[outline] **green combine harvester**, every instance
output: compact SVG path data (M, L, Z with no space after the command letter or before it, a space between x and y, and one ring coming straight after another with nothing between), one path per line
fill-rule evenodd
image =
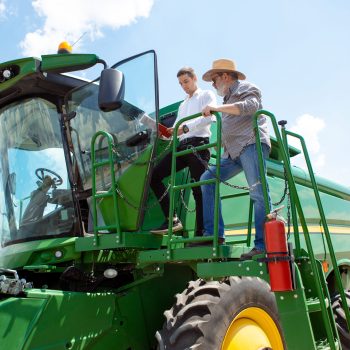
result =
M258 111L252 120L255 124L262 113L270 118L274 130L273 147L267 163L268 183L262 181L266 202L268 184L274 205L273 212L267 214L270 244L280 241L288 247L280 251L268 250L266 256L256 256L252 261L240 261L240 255L250 250L253 234L253 208L243 175L232 179L229 186L217 183L216 197L222 199L227 243L219 246L216 231L213 237L195 237L195 215L191 187L202 184L191 182L187 171L172 174L167 181L171 200L170 218L175 209L185 227L183 232L172 233L171 220L167 236L153 235L150 230L165 221L159 205L149 187L152 169L159 159L177 143L159 139L157 131L157 122L169 126L175 121L178 103L159 109L156 55L152 50L121 61L110 68L94 54L58 54L14 60L0 64L0 219L0 350L74 350L79 349L158 350L277 350L350 349L350 189L314 176L303 137L287 130L285 121L277 122L273 114L264 110ZM220 160L221 119L217 114L210 144L198 148L210 147L212 152L211 164ZM87 82L79 72L102 63L100 78ZM300 153L305 156L308 172L290 165L290 158ZM300 150L287 145L291 137L300 140ZM190 243L208 240L208 245L192 247ZM173 153L174 159L193 149ZM259 158L262 166L261 148Z

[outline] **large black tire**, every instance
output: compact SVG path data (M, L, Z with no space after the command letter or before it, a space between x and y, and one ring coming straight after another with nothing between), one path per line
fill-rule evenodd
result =
M337 328L340 340L342 347L343 350L350 350L350 334L347 327L347 323L346 318L342 304L341 299L339 294L337 294L332 300L332 308ZM350 291L345 291L345 293L347 301L347 305L350 310Z
M282 350L286 348L278 318L277 306L274 295L270 290L269 285L264 281L258 278L243 277L245 278L231 277L222 282L198 280L190 282L186 290L181 294L176 294L176 303L172 308L164 313L166 320L162 329L156 335L160 350L217 350L221 349L228 329L237 316L248 309L258 308L263 310L273 321L276 326L277 332L281 339L281 346L273 348L276 350ZM261 348L267 349L270 347L262 346Z

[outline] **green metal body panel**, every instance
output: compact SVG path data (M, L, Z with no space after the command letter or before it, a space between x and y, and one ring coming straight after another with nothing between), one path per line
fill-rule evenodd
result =
M7 266L8 268L15 269L30 265L47 265L45 264L54 265L79 259L80 253L76 251L75 246L76 237L72 238L61 238L19 243L15 245L10 245L2 248L0 256L0 266L3 267ZM63 254L61 258L56 258L54 254L57 250L61 251Z
M0 64L0 69L1 69L15 65L20 67L18 75L11 79L0 84L0 92L5 91L13 86L14 86L26 76L27 76L36 72L37 72L38 68L40 65L40 60L36 58L24 58L19 60L13 61L9 61L2 64Z
M57 73L66 72L76 71L89 68L95 65L99 61L98 57L94 54L61 54L59 55L55 54L53 55L44 55L40 57L42 57L41 70L45 72L53 71Z
M69 72L88 68L94 66L98 61L98 57L93 54L63 54L59 55L44 55L40 58L33 57L10 61L5 62L0 64L0 69L14 66L18 67L18 74L11 79L0 84L0 98L2 91L5 91L14 86L25 77L31 74L42 72L54 72L58 73Z
M130 349L141 350L155 346L154 332L160 328L163 322L162 311L172 305L174 291L181 292L185 287L186 282L192 278L192 272L187 268L170 266L164 275L146 281L142 284L127 288L119 293L108 292L102 293L82 293L58 291L41 289L33 289L27 292L25 297L13 298L8 298L0 302L1 325L0 332L1 346L9 350L42 349L107 349L112 348L124 350ZM167 288L160 288L160 286L167 286Z
M139 209L144 195L149 167L148 163L152 154L152 149L151 147L143 152L136 164L131 165L123 174L120 178L117 184L119 189L131 204L131 205L124 201L119 201L118 206L120 221L120 226L123 231L134 231L138 229L141 212ZM111 197L107 197L99 200L98 205L104 219L106 225L111 225L116 222L115 212Z

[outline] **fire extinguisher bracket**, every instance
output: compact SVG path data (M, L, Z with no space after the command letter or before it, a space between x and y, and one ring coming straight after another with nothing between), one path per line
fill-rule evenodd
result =
M276 256L272 257L268 257L262 258L257 259L258 262L272 262L287 261L294 262L294 257L288 256ZM271 254L281 254L280 252L276 252L274 253L268 253Z

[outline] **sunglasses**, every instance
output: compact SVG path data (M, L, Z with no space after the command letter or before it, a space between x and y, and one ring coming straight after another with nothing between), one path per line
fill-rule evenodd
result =
M216 80L223 75L223 73L220 73L216 74L213 78L212 76L212 81L214 85L216 84Z

